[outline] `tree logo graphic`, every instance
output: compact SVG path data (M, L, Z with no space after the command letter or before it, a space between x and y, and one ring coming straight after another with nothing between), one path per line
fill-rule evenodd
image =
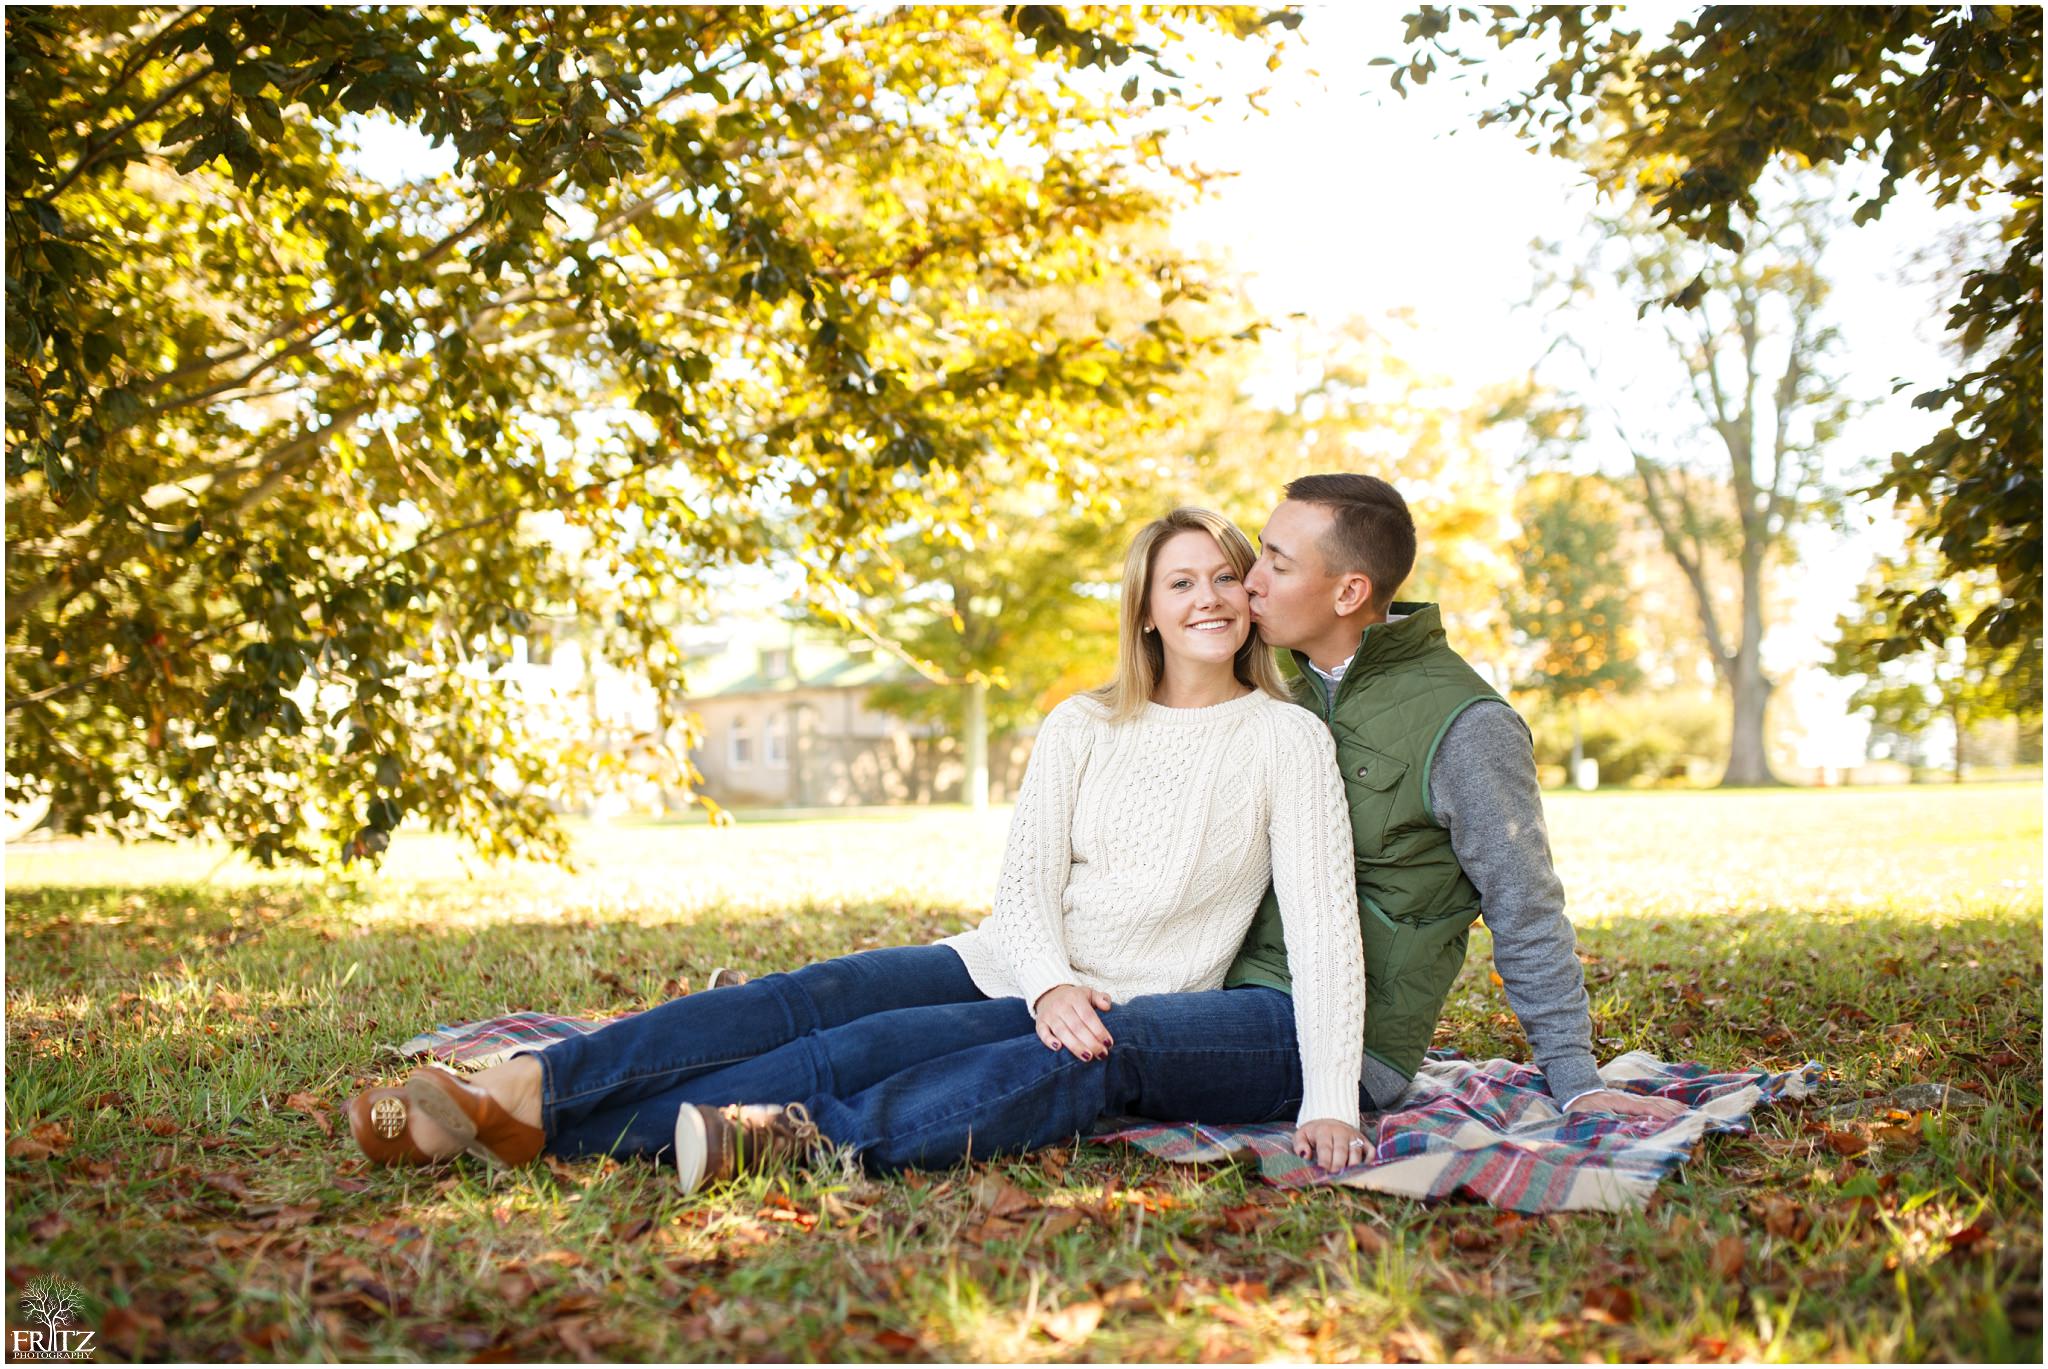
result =
M81 1290L64 1279L46 1276L30 1281L19 1300L24 1318L42 1328L14 1328L9 1335L9 1358L37 1360L84 1360L92 1358L94 1332L76 1326L86 1301Z

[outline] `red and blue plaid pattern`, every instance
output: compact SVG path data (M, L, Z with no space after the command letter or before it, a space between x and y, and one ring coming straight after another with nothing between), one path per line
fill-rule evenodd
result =
M1142 1123L1098 1134L1092 1140L1125 1142L1165 1159L1192 1162L1234 1158L1254 1163L1265 1181L1283 1187L1338 1184L1426 1199L1471 1198L1517 1213L1641 1207L1659 1181L1688 1159L1700 1137L1711 1132L1747 1132L1749 1114L1761 1103L1808 1096L1822 1071L1816 1062L1792 1072L1716 1072L1696 1063L1669 1064L1635 1051L1601 1070L1609 1088L1682 1101L1690 1111L1666 1122L1590 1112L1563 1115L1534 1068L1499 1059L1476 1064L1437 1055L1424 1065L1398 1110L1366 1116L1362 1125L1373 1148L1359 1165L1328 1173L1293 1155L1292 1128L1284 1124L1227 1127Z
M1611 1089L1679 1100L1690 1110L1678 1118L1663 1122L1596 1113L1562 1114L1534 1068L1500 1059L1474 1064L1439 1051L1425 1064L1397 1110L1367 1116L1362 1124L1373 1147L1367 1159L1347 1169L1327 1173L1293 1155L1290 1125L1217 1126L1126 1121L1092 1135L1090 1141L1126 1143L1164 1159L1182 1162L1247 1160L1269 1184L1294 1188L1332 1183L1425 1199L1471 1198L1517 1213L1641 1207L1659 1181L1679 1167L1706 1133L1749 1131L1749 1113L1762 1104L1808 1096L1822 1071L1816 1062L1790 1072L1716 1072L1696 1063L1665 1063L1638 1051L1622 1056L1600 1072ZM477 1022L438 1027L406 1042L398 1051L472 1069L487 1067L519 1049L537 1049L619 1019L585 1019L521 1011Z

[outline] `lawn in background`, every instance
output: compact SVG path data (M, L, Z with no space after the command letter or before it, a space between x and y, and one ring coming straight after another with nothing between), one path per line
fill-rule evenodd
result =
M356 1162L340 1111L356 1088L402 1072L380 1049L438 1022L529 1007L602 1014L657 1002L727 963L764 971L867 946L929 940L979 919L993 883L1006 816L931 809L816 821L580 825L576 874L531 867L467 870L452 844L407 834L378 874L346 885L258 871L210 850L64 842L7 849L7 1325L30 1278L53 1273L81 1287L106 1354L180 1358L1059 1359L1312 1358L2039 1359L2041 1344L2041 806L2031 785L1855 791L1558 795L1549 799L1553 841L1579 927L1602 1057L1637 1047L1725 1067L1826 1062L1831 1084L1815 1106L1764 1111L1753 1138L1714 1138L1645 1213L1522 1220L1339 1190L1280 1195L1231 1167L1179 1167L1096 1147L908 1179L875 1180L847 1171L751 1182L711 1197L680 1198L669 1171L633 1161L378 1172ZM1523 1052L1479 935L1438 1041L1477 1056ZM1932 1080L1972 1091L1984 1106L1824 1119L1820 1107Z

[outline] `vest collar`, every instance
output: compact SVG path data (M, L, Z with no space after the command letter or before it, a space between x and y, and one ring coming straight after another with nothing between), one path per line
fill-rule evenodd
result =
M1369 625L1362 631L1360 643L1338 685L1337 694L1348 693L1363 678L1398 663L1421 656L1446 642L1439 606L1433 603L1396 601L1389 605L1390 614L1403 616ZM1324 694L1324 682L1303 652L1292 652L1301 676L1319 699Z

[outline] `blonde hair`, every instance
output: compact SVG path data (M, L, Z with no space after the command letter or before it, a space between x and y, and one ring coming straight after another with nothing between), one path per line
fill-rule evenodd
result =
M1164 650L1157 636L1143 631L1158 548L1175 535L1192 530L1209 534L1241 581L1257 557L1250 541L1226 517L1206 509L1180 506L1142 528L1133 539L1125 555L1120 601L1117 666L1113 680L1087 694L1108 707L1113 722L1125 722L1143 712L1163 674ZM1283 700L1289 697L1272 653L1255 622L1233 660L1234 675L1241 683Z

